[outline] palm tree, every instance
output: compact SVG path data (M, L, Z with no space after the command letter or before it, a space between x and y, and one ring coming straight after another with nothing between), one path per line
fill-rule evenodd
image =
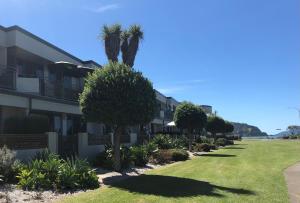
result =
M124 64L127 64L128 54L128 49L129 43L128 45L128 40L130 36L130 35L127 30L124 30L121 34L121 45L122 59Z
M121 25L117 24L115 24L111 26L104 25L102 31L102 38L105 44L105 52L109 61L116 62L118 61L118 57L120 50L120 44L121 40L120 36L122 31L121 30Z
M126 60L122 62L131 67L133 67L134 63L135 57L137 53L139 45L139 42L142 38L143 40L143 33L140 26L138 25L132 25L129 29L128 34L129 32L130 37L129 39L127 52L126 56Z

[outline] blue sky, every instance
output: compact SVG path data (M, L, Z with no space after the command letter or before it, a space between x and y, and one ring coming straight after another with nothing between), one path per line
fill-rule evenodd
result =
M188 0L150 0L91 0L87 1L79 0L0 0L0 25L7 26L18 25L65 50L84 60L92 59L102 64L107 62L102 44L97 37L103 24L121 23L125 27L134 23L142 24L145 35L136 59L135 68L141 71L152 80L155 87L167 95L172 96L180 101L188 100L198 104L207 104L212 105L219 115L228 120L242 122L258 126L262 130L268 133L275 133L277 128L285 129L289 124L300 124L297 111L291 107L300 107L300 0L294 0Z

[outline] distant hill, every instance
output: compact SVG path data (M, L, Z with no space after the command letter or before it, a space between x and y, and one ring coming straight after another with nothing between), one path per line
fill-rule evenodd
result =
M233 134L235 135L239 135L241 137L253 137L264 136L268 136L268 134L264 132L261 131L258 127L250 125L244 123L240 123L232 122L233 126L234 124L234 129Z

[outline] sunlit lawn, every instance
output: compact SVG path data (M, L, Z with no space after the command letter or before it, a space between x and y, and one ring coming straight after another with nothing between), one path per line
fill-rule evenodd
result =
M284 169L300 160L300 141L243 141L226 149L221 149L206 156L201 156L185 162L178 163L157 169L149 172L145 175L128 179L100 189L66 198L61 202L167 202L265 202L269 203L280 202L288 202L287 188L284 180L283 171Z

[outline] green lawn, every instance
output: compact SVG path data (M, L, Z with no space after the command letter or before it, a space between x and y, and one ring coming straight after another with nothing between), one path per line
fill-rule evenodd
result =
M145 175L128 179L114 184L108 187L103 187L99 189L64 199L62 202L167 202L261 202L273 203L276 202L288 202L288 196L283 174L284 169L300 160L300 141L243 141L226 149L221 149L206 156L198 157L188 161L174 164L151 171Z

